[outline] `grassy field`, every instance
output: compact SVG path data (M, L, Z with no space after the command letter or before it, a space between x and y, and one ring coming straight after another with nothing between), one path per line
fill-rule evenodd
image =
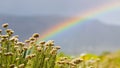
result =
M37 33L33 34L28 40L25 40L25 42L19 42L18 36L16 35L14 35L14 31L13 30L8 28L9 25L6 23L1 26L5 29L1 30L0 31L0 68L120 68L120 51L114 52L115 53L104 52L104 53L100 55L90 54L84 54L84 53L80 55L75 57L67 55L63 53L57 51L60 49L60 46L56 46L54 45L54 41L52 40L46 41L48 42L42 41L38 42L39 34Z

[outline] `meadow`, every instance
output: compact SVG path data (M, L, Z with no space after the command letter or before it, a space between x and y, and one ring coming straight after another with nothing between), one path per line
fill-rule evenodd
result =
M11 29L9 29L9 27L8 23L6 23L2 25L3 29L0 29L0 68L120 68L120 51L117 51L113 53L109 52L105 52L100 55L90 54L83 53L83 54L76 56L71 56L64 53L58 50L62 49L58 46L55 45L53 40L45 41L39 41L40 35L38 33L34 33L29 39L24 41L25 42L20 42L19 39L18 35L14 35L14 31Z

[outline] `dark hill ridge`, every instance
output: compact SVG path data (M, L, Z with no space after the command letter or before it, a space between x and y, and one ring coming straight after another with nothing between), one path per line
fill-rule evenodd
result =
M56 44L61 45L62 49L67 53L78 54L78 53L87 51L90 52L98 53L105 50L112 51L116 49L120 49L120 26L119 26L104 24L100 21L96 20L90 20L83 24L75 26L77 27L70 30L66 31L66 34L63 33L63 35L58 35L61 37L58 37L54 38L56 43ZM14 29L16 33L17 34L19 35L21 40L23 40L29 38L32 34L36 32L41 33L42 33L46 30L47 30L51 27L55 27L53 26L59 23L57 22L62 22L70 18L66 17L58 16L37 16L31 17L13 16L1 15L0 18L0 25L5 22L8 22L10 24L10 28Z
M56 16L58 17L52 16L32 16L34 17L30 16L32 17L26 16L27 17L17 16L13 16L1 15L0 18L0 26L3 22L4 23L8 22L10 24L10 28L14 29L17 35L18 34L19 34L21 38L21 40L23 40L29 38L32 34L36 32L41 33L43 32L54 25L55 25L59 22L61 22L67 19L64 17Z

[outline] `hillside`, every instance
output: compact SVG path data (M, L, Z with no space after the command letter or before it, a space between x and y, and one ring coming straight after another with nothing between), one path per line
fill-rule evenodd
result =
M61 46L62 48L63 46L63 51L64 51L71 54L77 54L81 52L86 52L99 53L103 51L113 51L120 48L120 26L119 26L104 24L101 21L97 20L89 20L82 24L78 25L75 27L65 31L65 32L55 36L56 37L50 38L56 41L56 44ZM2 15L0 17L0 26L3 23L7 22L9 23L11 28L16 32L16 34L20 36L20 39L21 41L28 38L34 33L36 32L42 34L46 29L47 31L50 27L54 27L57 24L64 21L69 19L68 17L56 16L37 16L29 17L31 16L26 17L18 16ZM65 49L68 48L67 50Z

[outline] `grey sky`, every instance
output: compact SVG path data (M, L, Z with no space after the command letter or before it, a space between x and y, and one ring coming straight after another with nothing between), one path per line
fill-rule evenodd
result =
M109 3L110 2L116 2L120 3L120 0L0 0L0 14L9 14L26 16L29 15L42 15L40 14L45 15L45 14L47 15L51 14L56 15L61 15L70 16L75 15L89 9L94 8L97 6L98 6ZM114 22L119 23L120 21L120 12L119 14L120 10L119 8L118 10L105 14L107 15L102 15L98 17L96 17L96 18L106 22L110 22L109 21L112 23L116 23Z

